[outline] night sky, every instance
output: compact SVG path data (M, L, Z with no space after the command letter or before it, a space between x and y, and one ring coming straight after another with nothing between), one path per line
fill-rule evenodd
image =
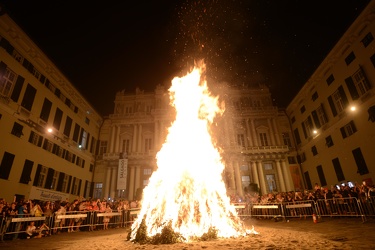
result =
M183 76L194 62L203 59L207 65L207 78L210 84L217 82L227 82L233 85L246 85L255 86L265 84L270 87L275 105L286 107L292 99L370 0L248 0L204 0L115 1L56 0L50 1L0 0L10 15L56 65L101 115L107 115L113 112L113 103L116 92L122 90L131 93L138 87L146 91L153 91L158 84L164 84L169 87L171 79L176 75Z

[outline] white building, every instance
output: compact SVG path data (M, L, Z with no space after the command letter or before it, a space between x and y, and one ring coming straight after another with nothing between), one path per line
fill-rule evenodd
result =
M329 188L333 185L341 184L343 185L366 182L372 184L375 177L375 129L374 116L375 94L374 90L375 78L375 2L371 1L366 8L350 27L330 52L292 101L287 108L287 113L290 118L297 144L298 157L302 170L305 183L307 188L312 188L315 183ZM370 120L370 110L372 110L372 116Z
M251 184L260 188L262 193L293 190L296 186L301 188L301 181L298 167L295 163L295 155L289 153L292 143L290 125L284 112L272 105L271 95L267 87L263 86L254 88L245 88L231 87L220 90L223 94L220 101L225 102L226 110L223 117L218 121L220 124L215 134L221 147L224 151L223 157L226 167L224 179L227 185L229 193L235 193L243 197L245 186L248 190ZM120 92L116 93L114 114L110 115L104 122L100 135L100 147L98 159L95 170L95 197L122 197L131 199L138 198L141 191L147 184L152 172L156 170L155 156L160 149L167 135L167 130L174 118L173 114L174 110L169 104L169 96L166 88L158 86L154 92L146 93L138 89L133 93ZM125 152L127 160L127 168L126 184L119 188L117 182L119 174L119 160ZM293 178L290 173L290 167L298 175ZM194 131L186 131L186 133L194 133ZM293 164L288 164L290 159Z
M0 197L9 201L27 199L54 200L67 199L71 200L80 196L90 197L90 192L95 161L94 155L99 135L99 129L102 123L102 119L98 114L69 81L8 15L3 13L0 17Z

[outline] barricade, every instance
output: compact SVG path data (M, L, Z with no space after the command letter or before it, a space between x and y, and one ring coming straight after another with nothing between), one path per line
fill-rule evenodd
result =
M244 203L233 203L234 206L236 210L238 216L242 219L244 219L249 216L248 208L249 210L249 208L248 204L243 202Z
M283 213L281 204L279 203L252 203L254 204L250 204L249 215L250 217L263 218L279 218L283 217Z
M314 201L310 200L305 200L301 201L298 201L286 203L282 203L283 209L283 217L284 219L289 218L306 218L313 215L315 213L316 215L317 211L316 206Z
M357 198L353 197L346 198L342 198L324 199L320 199L316 201L319 216L326 217L361 217L363 222L366 220L364 211L362 205Z
M4 236L9 235L14 235L14 239L18 238L20 234L22 234L26 233L26 229L28 225L31 221L34 221L37 228L41 226L44 222L47 226L50 224L49 217L41 216L35 216L37 217L26 215L14 215L16 216L2 218L1 227L1 241L5 240L4 239Z
M364 215L370 217L370 218L374 218L375 216L375 197L373 196L369 196L371 197L361 197L358 199L359 203L361 206L363 210Z

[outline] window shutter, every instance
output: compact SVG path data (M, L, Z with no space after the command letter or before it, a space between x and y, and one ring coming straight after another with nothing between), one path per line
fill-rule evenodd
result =
M352 77L349 77L345 79L346 84L353 100L357 100L359 97L359 96L358 92L356 88L353 80Z
M330 96L329 95L328 100L333 116L335 117L337 115L337 111L335 106L333 102L332 96Z
M317 115L317 113L314 109L314 111L312 111L312 114L311 112L315 125L315 127L319 129L321 126L319 119Z

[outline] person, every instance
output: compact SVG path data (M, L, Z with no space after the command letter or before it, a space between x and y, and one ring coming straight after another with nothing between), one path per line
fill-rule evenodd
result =
M27 227L25 231L26 237L27 239L36 238L41 238L41 237L49 235L48 230L49 232L49 228L44 222L38 229L35 225L35 221L31 221L29 225Z
M104 225L103 229L105 230L108 229L108 225L111 218L111 216L104 216L103 221ZM109 203L106 204L105 213L111 213L112 211L112 210Z

